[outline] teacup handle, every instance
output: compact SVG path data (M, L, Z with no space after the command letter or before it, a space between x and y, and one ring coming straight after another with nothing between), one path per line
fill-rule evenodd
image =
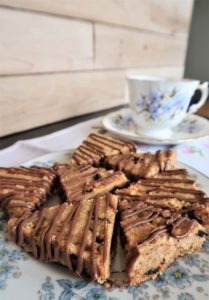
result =
M195 95L195 93L191 99L187 112L187 114L192 114L196 112L206 101L208 96L209 90L209 83L206 81L198 86L195 92L199 90L201 94L201 96L195 104L195 98L194 100Z

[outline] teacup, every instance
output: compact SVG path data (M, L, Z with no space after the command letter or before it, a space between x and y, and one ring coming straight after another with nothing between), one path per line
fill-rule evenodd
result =
M177 80L167 79L156 77L130 75L127 77L128 83L128 89L130 106L133 118L137 126L138 133L148 136L166 138L170 137L172 133L172 128L181 123L184 118L198 110L205 102L208 96L208 82L200 83L200 81L187 79Z

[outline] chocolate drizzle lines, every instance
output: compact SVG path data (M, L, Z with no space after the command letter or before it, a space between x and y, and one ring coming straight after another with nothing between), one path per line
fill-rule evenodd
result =
M165 225L158 226L151 231L143 240L138 242L138 246L142 246L144 243L148 243L152 241L160 234L166 232L176 238L183 238L187 236L191 231L196 222L195 220L191 220L187 217L183 217L178 213L172 213L167 210L164 210L160 208L156 208L152 206L145 205L140 202L133 205L133 207L125 209L121 214L121 218L122 222L125 220L135 216L135 218L129 222L122 225L124 232L134 228L142 224L150 223L159 217L165 219ZM187 224L187 227L181 226Z
M106 146L115 150L118 150L120 155L121 152L122 154L121 147L121 146L125 146L129 143L122 142L118 140L113 140L105 136L102 136L102 137L98 135L94 134L90 134L90 138L94 141L96 141L102 144L102 145Z
M98 195L105 194L117 187L123 186L129 181L122 172L117 172L113 173L113 171L108 171L102 168L96 168L89 166L85 169L77 169L73 167L64 169L66 167L62 166L57 166L60 180L62 189L67 198L67 202L75 202L80 201L84 199L90 199Z
M85 250L87 239L87 235L89 228L92 217L92 215L94 211L97 201L97 198L95 202L94 200L90 213L89 214L87 223L84 230L82 244L81 242L80 250L78 256L78 263L77 268L75 272L78 276L82 276L81 275L83 268L83 261L84 257L83 257ZM95 225L94 227L94 234L93 236L96 240L96 236ZM92 254L92 261L94 258L94 254ZM95 242L93 239L92 246L92 247L94 246L93 243Z
M134 144L105 136L97 134L90 134L77 149L74 153L72 157L72 162L78 164L82 164L89 163L93 164L98 165L101 160L106 156L114 154L119 154L124 153L135 152L136 150Z
M176 159L174 151L167 150L165 151L159 151L155 154L149 153L135 153L116 155L109 156L105 160L106 165L110 168L117 170L122 170L130 179L135 180L141 178L145 178L156 175L165 170L169 170L174 168L176 164Z
M76 203L72 208L64 221L61 227L60 231L57 235L55 243L54 258L55 261L58 261L60 257L61 253L60 252L60 246L59 246L64 237L65 232L66 228L72 220L76 210L78 207L79 203ZM68 258L66 254L66 257L65 257L68 262L69 258L69 256ZM65 250L67 251L67 246ZM71 268L71 263L69 263L70 265ZM69 231L70 233L70 228Z
M46 209L42 209L39 220L38 221L33 231L32 236L32 242L31 240L32 248L32 252L34 257L37 258L39 257L39 252L37 248L37 238L36 236L41 227L42 224L45 219L45 217Z
M48 194L53 187L56 178L56 174L52 168L45 168L34 166L29 168L25 167L7 168L0 168L0 205L7 210L9 216L19 217L23 211L18 209L26 210L28 209L33 210L38 207L44 202Z
M142 241L140 241L137 243L139 248L140 247L145 243L148 243L153 241L157 236L168 231L166 227L167 226L161 225L163 226L159 226L151 231L147 237Z
M108 248L107 250L108 244L108 218L107 220L108 214L108 209L110 205L111 199L111 194L107 194L105 201L106 200L105 220L104 235L104 239L103 256L103 265L107 264L106 263L107 257Z
M92 256L91 260L92 266L92 274L93 280L96 280L98 276L98 273L96 259L96 239L97 235L98 217L98 213L99 197L96 197L95 201L94 214L94 226L93 230L92 247ZM87 223L88 228L89 230L89 227Z
M51 241L52 243L52 236L53 234L58 221L63 212L66 207L66 203L65 203L58 207L58 208L55 214L52 219L52 221L49 227L48 231L45 236L44 238L45 242L46 251L46 255L45 259L50 260L52 260L53 256L52 249Z
M100 146L102 145L95 144L89 141L84 141L83 143L88 146L89 146L89 148L94 150L98 154L102 157L106 156L105 155L105 150L104 152L103 147Z
M110 263L106 260L110 258L110 248L108 228L110 221L108 219L111 215L109 209L115 213L117 197L110 194L103 196L98 196L93 199L83 201L72 204L64 203L55 207L48 208L44 208L41 212L37 211L32 213L28 210L23 216L16 221L16 226L13 226L13 234L18 245L27 249L31 252L35 258L41 259L39 260L60 262L67 266L70 271L76 274L80 277L93 280L97 280L101 276L100 272ZM75 229L81 220L82 234L77 241ZM104 216L100 220L100 208ZM28 237L28 227L32 231ZM111 223L112 229L115 223ZM86 216L87 219L81 219ZM89 269L87 264L90 264Z
M23 217L20 217L16 225L13 230L15 238L15 242L21 247L23 245L24 241L24 236L22 230L23 226L27 219L30 214L30 212L29 211L25 211L22 216Z
M171 235L179 239L185 238L189 233L192 229L196 223L196 220L191 220L185 217L180 217L172 224ZM188 228L185 229L187 230L182 229L181 231L182 226L180 226L184 223L187 223Z
M71 242L72 236L72 232L75 225L76 225L77 219L81 209L81 202L77 205L75 213L71 222L70 221L70 225L68 235L67 241L66 241L64 254L65 256L65 263L69 269L69 270L73 271L73 268L70 255L69 253L69 249L68 249Z
M145 183L153 184L164 183L175 183L173 184L177 183L184 184L184 183L189 184L194 184L195 182L193 180L189 179L184 179L168 178L149 178L145 179L141 179L140 182Z

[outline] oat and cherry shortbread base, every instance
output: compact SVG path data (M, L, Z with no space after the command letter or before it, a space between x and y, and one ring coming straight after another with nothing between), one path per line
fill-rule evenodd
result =
M105 194L117 188L123 187L129 182L123 172L117 171L119 172L108 171L102 168L96 168L88 165L88 166L73 167L68 165L56 165L56 167L59 177L61 187L64 194L67 202L80 201L84 199L89 199L99 195Z
M133 143L118 139L109 137L109 136L91 133L75 151L73 154L72 158L69 163L73 165L84 165L91 164L89 165L99 166L102 160L106 157L112 155L124 154L134 152L136 152L136 148Z
M176 152L172 150L160 150L153 154L151 153L136 153L128 154L114 155L107 157L104 161L103 165L109 169L118 170L123 171L126 175L126 176L132 180L136 180L142 178L151 177L159 173L167 170L171 170L176 168Z
M33 166L29 168L20 166L22 167L6 168L0 167L0 206L5 209L10 217L17 217L22 215L25 210L34 210L40 207L46 200L47 196L52 189L56 178L56 174L52 168L48 168Z
M185 169L178 169L160 173L150 178L142 179L126 188L117 191L117 194L125 196L125 195L131 199L137 201L141 200L147 203L157 207L165 208L186 213L190 216L197 219L208 231L209 229L209 200L203 191L200 190L194 180L190 177Z
M118 196L107 194L104 196L99 196L92 199L80 201L72 204L64 203L60 205L49 208L45 208L40 211L37 211L31 214L26 214L19 218L10 219L8 225L9 236L20 246L37 258L44 261L49 261L58 262L68 267L70 271L80 277L86 278L88 280L95 280L102 283L108 279L110 274L111 246L117 206L118 200Z
M127 267L127 271L130 285L136 285L148 279L155 278L159 273L163 271L177 258L191 252L200 250L206 234L203 227L195 220L187 217L179 213L171 212L170 210L166 209L157 208L149 204L145 204L141 201L129 201L124 199L119 203L120 217L120 221L122 233L122 241L125 253Z

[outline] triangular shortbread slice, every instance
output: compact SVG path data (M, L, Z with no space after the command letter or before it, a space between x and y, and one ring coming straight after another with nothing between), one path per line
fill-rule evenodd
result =
M88 166L73 167L68 165L57 165L56 167L58 174L61 186L67 202L71 202L78 201L85 199L89 199L94 197L97 195L101 195L111 191L117 188L124 187L128 183L128 179L126 177L123 172L117 171L119 172L108 171L102 168L96 168L88 165Z
M99 166L102 161L108 156L113 155L124 154L134 152L136 152L136 148L133 143L103 135L99 134L91 133L75 151L69 163L75 165L84 165L91 164L89 165Z
M88 279L95 280L102 283L108 279L110 271L111 245L118 201L118 197L114 195L108 194L104 196L99 196L95 198L74 203L66 203L37 211L32 214L26 214L21 218L14 218L9 220L8 229L10 237L20 246L37 258L44 261L58 262L68 267L71 272L79 276Z
M129 280L129 285L136 285L148 279L154 278L163 271L177 258L191 252L200 250L206 234L203 227L195 220L187 217L177 212L171 212L170 210L166 209L157 208L151 205L143 203L142 201L131 201L123 199L120 203L119 207L120 213L120 220L122 235L122 246L125 250L125 255Z
M188 174L186 170L182 169L175 169L177 170L168 171L160 173L150 178L142 179L126 188L117 191L117 194L122 195L126 195L133 199L137 200L141 200L156 207L166 208L187 213L188 215L192 216L197 219L204 226L209 230L209 198L207 198L204 192L200 190L195 182Z
M21 167L6 168L0 167L0 206L4 208L8 213L10 217L15 216L21 216L25 210L33 210L37 208L46 201L47 194L51 191L54 185L56 174L52 168L47 168L35 166L29 167L25 167L21 166Z

